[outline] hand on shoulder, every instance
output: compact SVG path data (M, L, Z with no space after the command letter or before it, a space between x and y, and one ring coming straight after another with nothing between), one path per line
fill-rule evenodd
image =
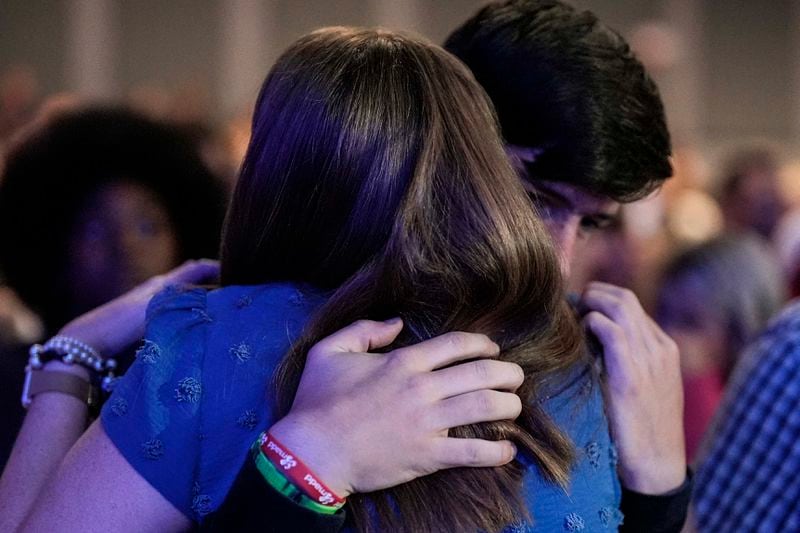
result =
M597 338L602 346L606 373L604 387L612 434L619 452L619 472L623 485L628 489L648 494L665 493L681 485L686 477L686 458L683 427L683 392L678 348L675 343L644 311L636 296L630 290L605 283L590 282L581 297L585 325Z

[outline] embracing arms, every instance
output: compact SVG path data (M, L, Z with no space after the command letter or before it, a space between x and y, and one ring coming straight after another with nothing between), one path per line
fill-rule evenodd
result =
M414 347L383 354L367 353L391 341L403 327L400 321L377 323L364 320L322 341L312 349L294 409L272 429L290 444L303 449L304 457L343 492L387 487L448 466L486 466L507 463L515 453L509 442L461 441L446 438L447 429L470 421L514 417L520 410L519 398L511 392L521 381L521 369L514 364L491 361L499 348L482 335L452 333ZM191 525L188 519L136 472L111 442L98 421L80 438L87 420L86 407L76 399L60 393L43 393L36 397L10 463L4 475L0 497L6 529L14 530L24 521L23 530L58 528L93 530L181 530ZM62 332L98 346L107 354L141 336L146 298L139 288L100 309L76 321ZM479 360L441 370L437 367L475 357ZM168 283L189 280L171 278L155 287L151 294ZM427 350L435 351L441 359L429 360ZM364 409L365 401L379 399L370 409ZM331 371L345 378L331 381ZM396 427L406 427L400 440ZM74 413L69 417L62 416L67 409ZM330 424L331 417L340 422Z
M0 531L13 531L40 500L40 492L52 479L66 454L85 431L88 419L88 409L86 403L72 396L57 392L43 392L34 397L7 464L0 479ZM148 302L153 295L168 285L178 283L200 283L216 278L219 268L215 261L189 261L167 274L153 278L122 296L72 321L61 330L61 334L82 340L104 355L115 355L140 340L144 330L145 310ZM53 360L44 368L48 371L71 373L85 380L89 379L88 371L77 365L68 365Z

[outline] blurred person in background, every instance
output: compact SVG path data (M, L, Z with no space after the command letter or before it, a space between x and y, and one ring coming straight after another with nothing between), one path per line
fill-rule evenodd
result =
M789 206L781 191L779 174L780 168L779 158L772 149L758 147L739 150L725 163L725 171L719 185L719 200L727 230L735 232L752 231L766 239L772 239L774 230Z
M214 176L210 174L192 146L168 126L120 109L87 109L58 115L42 128L32 132L10 151L0 186L0 264L10 286L42 319L49 334L71 319L119 295L155 275L166 272L189 257L215 257L225 199Z
M674 256L665 268L658 297L656 318L659 324L677 343L680 351L685 400L684 420L688 459L693 459L703 436L721 400L726 382L737 361L740 352L763 328L785 301L785 290L779 265L768 246L755 236L727 235L694 246Z
M790 297L794 298L800 296L800 208L794 208L783 216L776 227L772 239L786 278Z
M216 257L225 198L223 189L201 160L191 144L169 126L123 109L92 108L55 113L28 130L10 148L0 184L0 266L7 284L42 320L45 335L53 335L69 320L108 301L152 277L164 273L191 257ZM1 355L6 374L17 375L7 387L19 393L26 355L16 349ZM23 413L17 401L4 408L9 415L3 434L9 437L0 453L4 463Z
M734 531L743 533L769 531L800 531L800 388L800 303L794 301L770 322L766 330L746 347L729 381L720 407L698 456L692 507L692 525L700 532Z
M29 65L19 64L8 68L0 74L0 147L2 147L15 132L33 118L40 96L39 82L34 71Z
M128 108L142 115L157 121L166 121L189 140L195 147L206 165L220 180L227 195L232 191L236 178L238 166L245 155L230 144L230 130L233 124L237 124L239 116L215 127L211 125L212 106L207 88L199 79L185 81L169 88L154 82L139 84L128 91L124 100ZM249 138L249 121L245 119L244 130L238 133L244 136L244 146Z

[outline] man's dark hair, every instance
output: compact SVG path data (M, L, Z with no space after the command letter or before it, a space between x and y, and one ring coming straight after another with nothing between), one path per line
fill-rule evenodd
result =
M594 193L625 202L641 198L657 188L672 172L669 156L671 151L662 102L656 86L620 35L599 22L595 15L553 0L510 0L488 4L452 34L445 43L445 48L466 63L495 104L505 139L509 144L535 148L539 153L534 162L525 165L530 178L564 182L583 187Z

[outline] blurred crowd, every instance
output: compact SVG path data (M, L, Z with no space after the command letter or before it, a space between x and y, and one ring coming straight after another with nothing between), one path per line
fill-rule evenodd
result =
M193 257L215 257L225 204L249 137L249 116L238 116L221 123L212 122L210 109L198 92L139 88L113 107L92 106L69 94L41 95L34 72L18 66L0 74L0 373L4 416L0 449L0 469L4 463L24 413L18 402L28 345L53 335L68 320ZM577 293L590 280L604 281L630 288L680 348L686 400L685 425L689 459L696 455L742 350L790 298L800 294L800 195L796 184L797 167L778 146L744 144L712 160L697 147L677 145L674 154L675 175L657 195L624 207L611 227L594 233L581 264L574 268L568 285Z

